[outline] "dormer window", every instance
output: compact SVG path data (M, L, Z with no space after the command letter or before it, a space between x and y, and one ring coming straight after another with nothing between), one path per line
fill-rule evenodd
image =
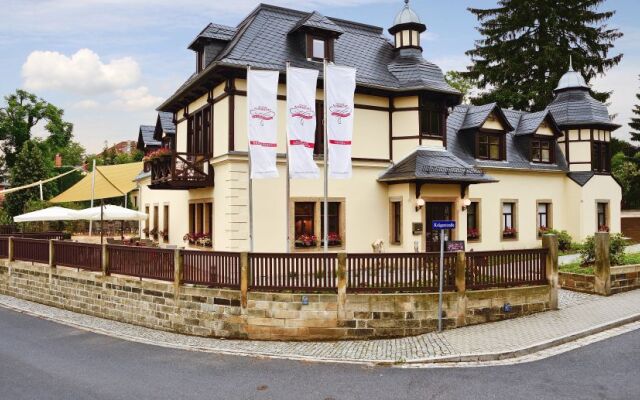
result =
M199 50L197 51L196 62L196 72L199 73L206 68L205 61L204 50Z
M481 160L502 161L506 159L505 142L505 135L502 133L496 133L478 132L476 142L476 157Z
M312 61L322 62L326 59L329 61L333 61L333 39L331 38L308 34L307 37L307 59L314 60Z
M548 139L532 138L531 143L531 161L535 163L550 163L554 162L554 156L553 152L554 146L554 140Z

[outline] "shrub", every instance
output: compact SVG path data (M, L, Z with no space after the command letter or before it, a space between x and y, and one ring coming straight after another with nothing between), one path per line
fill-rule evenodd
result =
M628 242L622 234L614 234L610 236L610 244L609 248L611 265L621 265L624 261L624 250ZM587 237L581 250L581 260L583 265L593 264L595 261L595 241L594 236Z
M554 229L550 229L545 232L547 234L553 234L557 236L559 246L559 250L565 252L570 250L572 246L573 239L569 233L565 230L559 231Z

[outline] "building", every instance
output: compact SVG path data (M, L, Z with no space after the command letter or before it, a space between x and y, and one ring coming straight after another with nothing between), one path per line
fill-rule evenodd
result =
M153 151L158 149L162 146L162 142L155 139L156 126L146 125L140 125L139 130L138 138L136 148L145 154L147 154Z
M377 239L385 242L385 252L434 251L440 235L429 228L433 220L454 219L458 227L444 233L448 240L464 240L468 249L487 250L540 247L542 232L549 228L569 231L578 241L600 228L619 232L621 189L609 173L609 139L617 126L611 123L605 106L592 98L582 76L571 67L558 86L554 102L543 112L531 113L502 109L494 104L479 106L461 105L461 94L447 84L440 68L423 58L420 36L427 28L408 4L400 12L389 30L391 41L379 27L268 5L260 5L236 27L209 24L188 47L195 52L195 72L158 110L172 115L176 125L173 155L152 161L151 174L141 179L140 209L149 213L148 231L169 231L166 242L181 244L185 238L195 245L198 238L210 238L216 251L243 251L249 249L248 176L246 114L246 66L280 70L278 161L280 179L254 181L254 251L321 251L323 180L292 180L288 219L286 213L285 65L322 70L323 59L357 68L353 149L353 178L329 181L329 240L332 251L367 252ZM318 123L315 151L319 168L323 169L322 126ZM321 82L318 89L319 108L323 97Z

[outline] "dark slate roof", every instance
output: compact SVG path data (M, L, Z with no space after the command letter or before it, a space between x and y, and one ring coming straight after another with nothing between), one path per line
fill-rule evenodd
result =
M594 172L590 171L585 171L583 172L570 172L567 174L569 178L573 180L575 182L582 187L587 184L595 174Z
M596 125L605 126L616 130L620 125L614 124L611 120L606 105L593 98L590 94L588 89L582 89L578 88L558 92L548 109L552 114L557 124L561 127L571 126Z
M305 18L301 19L291 30L291 32L294 32L301 28L309 28L318 29L336 33L341 35L345 31L329 19L323 15L315 11L314 11Z
M422 148L418 148L417 150L387 170L378 180L381 182L393 183L391 182L423 181L427 182L478 183L488 183L497 181L479 170L466 163L448 151L444 150Z
M165 134L170 135L174 135L176 132L176 127L173 121L173 113L163 112L158 112L158 119L160 123L161 127Z
M547 117L550 114L548 110L532 113L519 112L521 113L521 117L517 126L517 130L515 131L515 135L530 135L535 133ZM514 110L510 110L513 112L518 112Z
M494 104L480 106L460 105L455 108L448 118L447 123L447 148L456 156L465 162L478 168L489 167L535 170L568 171L566 160L558 145L556 145L555 154L556 163L550 164L532 163L530 160L528 138L523 135L516 135L520 128L523 119L528 113L515 110L502 110ZM460 131L482 125L477 123L481 116L488 115L487 109L495 109L501 111L513 129L506 133L506 149L507 161L501 161L479 160L475 159L475 137ZM522 128L523 131L527 130L532 123L529 119L525 119L526 128ZM466 123L469 113L472 123Z
M287 60L295 67L315 69L322 72L323 67L321 63L308 61L301 41L296 39L294 34L288 34L302 21L315 20L310 13L274 6L261 4L235 28L236 32L224 49L211 61L203 72L190 78L177 92L157 109L165 111L174 111L181 107L182 97L190 88L197 88L201 80L206 88L205 82L213 76L215 70L222 67L230 67L244 69L248 66L259 68L278 70L284 73ZM382 28L334 18L324 17L344 32L335 42L335 64L356 67L358 85L385 90L401 91L406 90L427 90L448 94L458 98L460 93L446 83L441 69L434 64L424 60L419 50L395 52L393 45L383 33Z
M473 107L468 108L464 119L461 127L460 128L461 130L478 128L482 126L485 122L493 110L494 111L497 107L497 103L491 103L485 105Z
M160 146L162 143L154 139L155 126L141 125L139 129L139 144L142 139L142 143L145 147L148 146Z
M230 41L236 33L236 28L223 25L211 23L205 27L191 43L188 47L189 49L193 49L194 45L198 42L204 39L215 40Z

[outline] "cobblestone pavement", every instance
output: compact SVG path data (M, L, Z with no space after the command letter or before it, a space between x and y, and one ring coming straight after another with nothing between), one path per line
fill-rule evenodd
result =
M316 361L378 363L453 361L494 354L532 351L552 342L556 344L599 327L607 326L625 321L630 322L640 318L640 290L604 298L561 292L562 309L510 320L449 330L439 333L431 333L409 338L363 341L319 342L285 342L229 340L193 337L150 329L75 313L6 296L0 296L0 305L5 307L79 328L134 341L168 347L225 354L262 357L269 357Z
M596 300L600 299L601 297L597 295L590 294L572 291L566 290L561 289L558 296L559 308L564 309Z

